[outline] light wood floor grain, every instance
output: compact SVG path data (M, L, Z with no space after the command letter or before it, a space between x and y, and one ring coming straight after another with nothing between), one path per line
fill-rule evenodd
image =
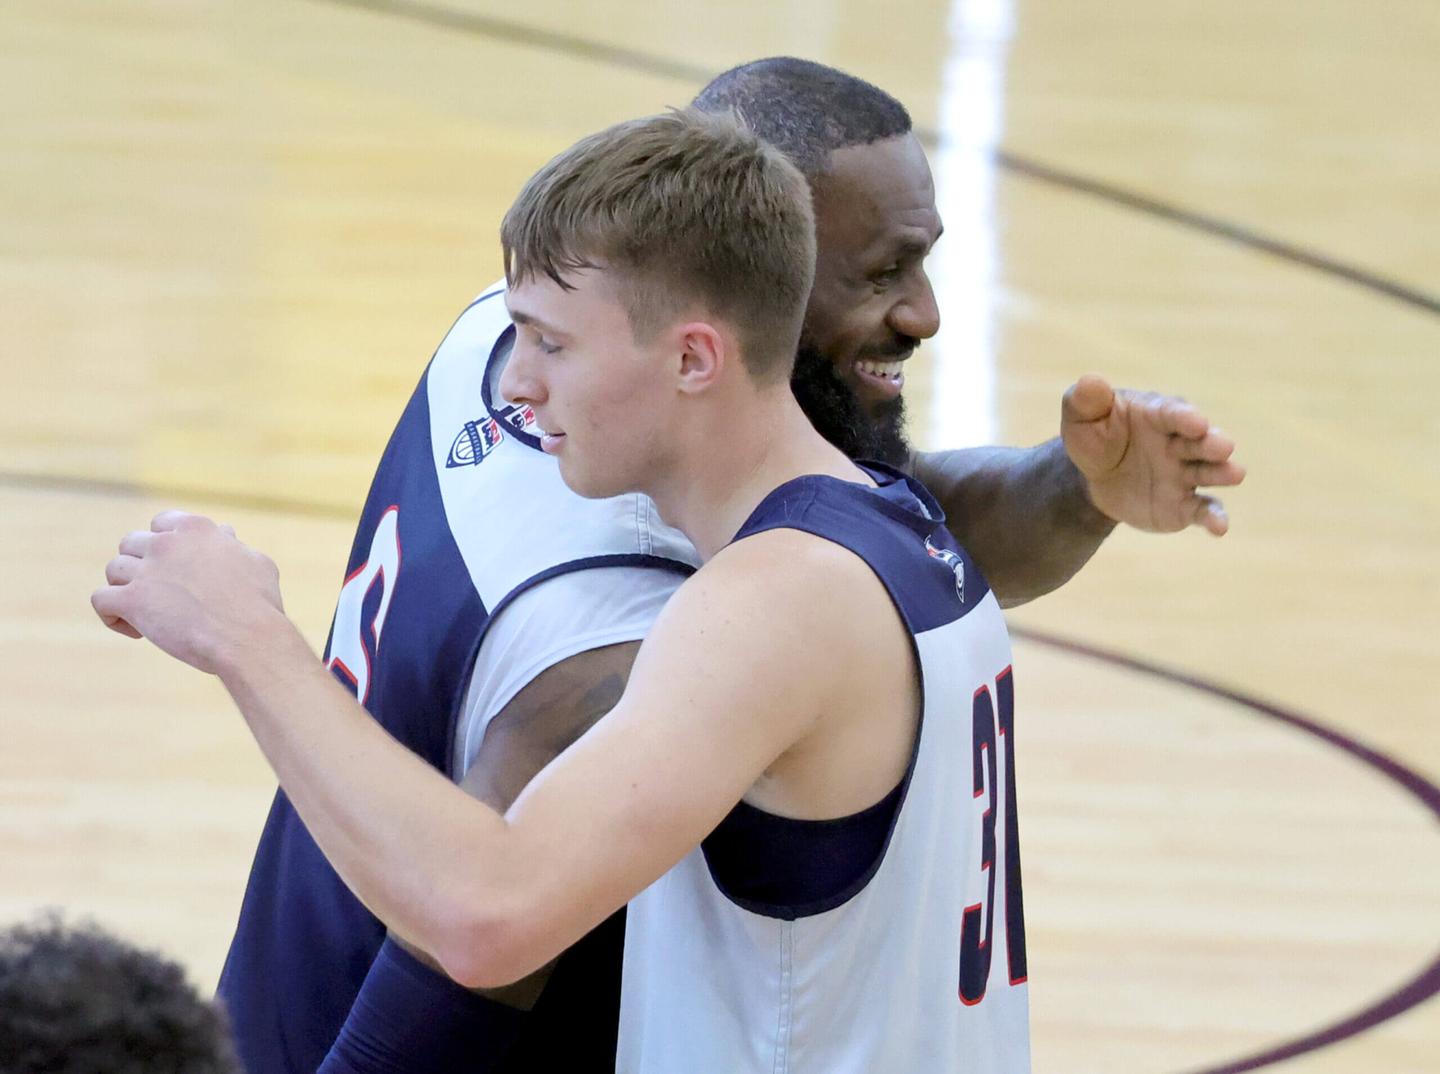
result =
M767 53L803 54L860 72L899 94L929 132L948 232L935 263L945 327L910 388L916 440L929 447L990 438L1026 444L1054 434L1061 389L1083 371L1188 395L1239 438L1251 480L1228 498L1235 527L1226 540L1119 533L1070 587L1013 615L1014 623L1211 681L1309 717L1434 779L1440 776L1440 301L1440 153L1430 128L1440 100L1440 14L1425 2L956 1L618 4L452 2L444 25L399 2L387 13L333 0L201 5L124 1L11 5L0 15L0 393L0 541L8 576L0 595L0 923L60 904L176 954L207 988L218 972L273 781L217 685L98 628L85 601L117 536L175 502L220 514L281 562L290 610L319 644L373 462L426 359L465 300L498 275L497 221L524 177L550 154L601 124L688 100L704 72ZM1022 638L1017 644L1022 816L1037 1071L1070 1074L1178 1074L1212 1069L1346 1018L1422 971L1440 949L1440 825L1415 797L1357 756L1211 692ZM1297 1074L1440 1071L1440 1005L1433 1002L1284 1066ZM1354 269L1351 279L992 162L993 148L1301 248Z

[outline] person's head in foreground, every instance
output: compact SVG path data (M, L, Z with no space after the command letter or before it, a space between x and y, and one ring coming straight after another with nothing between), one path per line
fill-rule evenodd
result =
M531 404L566 483L584 496L601 497L632 490L658 492L679 461L746 447L736 440L756 436L757 416L771 414L778 425L798 414L789 384L814 266L815 242L809 190L802 175L785 157L731 117L686 110L625 122L583 139L543 167L525 186L501 226L510 310L519 332L500 387L506 398Z
M137 949L92 925L67 926L54 915L0 932L0 1069L12 1074L238 1074L223 1014L198 996L179 965L156 954Z
M741 65L716 77L694 98L693 107L709 112L732 112L797 166L812 187L818 247L816 268L792 387L806 414L824 436L851 456L903 463L908 453L903 427L903 363L922 341L939 331L939 314L923 261L942 231L929 166L906 109L894 97L868 82L822 64L789 57L772 57Z

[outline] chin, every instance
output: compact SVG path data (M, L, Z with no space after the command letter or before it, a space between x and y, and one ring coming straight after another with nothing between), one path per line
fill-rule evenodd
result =
M562 479L569 488L580 497L588 499L602 499L614 497L633 490L626 487L620 482L606 475L587 472L571 466L567 466L563 457L559 467Z

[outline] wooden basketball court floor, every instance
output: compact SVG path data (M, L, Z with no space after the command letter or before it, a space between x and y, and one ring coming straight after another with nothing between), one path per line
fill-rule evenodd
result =
M1066 590L1013 613L1021 709L1020 770L1036 1070L1140 1074L1283 1068L1296 1074L1440 1071L1440 978L1440 712L1440 468L1440 181L1433 122L1440 100L1440 10L1430 3L934 0L624 4L267 0L235 5L56 2L0 10L0 385L0 528L7 578L0 595L0 923L58 904L179 956L207 989L218 971L273 781L218 686L93 623L86 598L120 534L174 503L215 513L279 560L290 610L320 645L372 464L425 360L465 300L498 275L497 222L525 175L573 139L608 122L686 101L709 73L760 54L804 54L865 75L903 98L930 139L947 232L934 264L945 327L908 387L918 443L1035 442L1054 433L1061 389L1083 371L1190 396L1238 438L1251 478L1230 496L1231 536L1118 534Z

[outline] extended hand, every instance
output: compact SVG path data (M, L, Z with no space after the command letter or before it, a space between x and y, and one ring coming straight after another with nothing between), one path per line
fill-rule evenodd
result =
M1197 491L1203 487L1237 486L1245 476L1244 468L1230 459L1236 444L1183 399L1114 388L1099 376L1085 375L1066 392L1062 404L1061 436L1068 456L1086 479L1091 500L1102 513L1117 521L1151 532L1175 532L1197 524L1219 537L1229 529L1228 516L1218 498Z
M284 623L277 568L270 559L239 542L229 526L218 526L206 517L169 510L156 516L149 531L133 531L120 540L119 553L106 567L107 585L92 593L91 605L106 626L128 636L149 638L159 649L203 671L217 674L227 654L262 637L278 623Z

